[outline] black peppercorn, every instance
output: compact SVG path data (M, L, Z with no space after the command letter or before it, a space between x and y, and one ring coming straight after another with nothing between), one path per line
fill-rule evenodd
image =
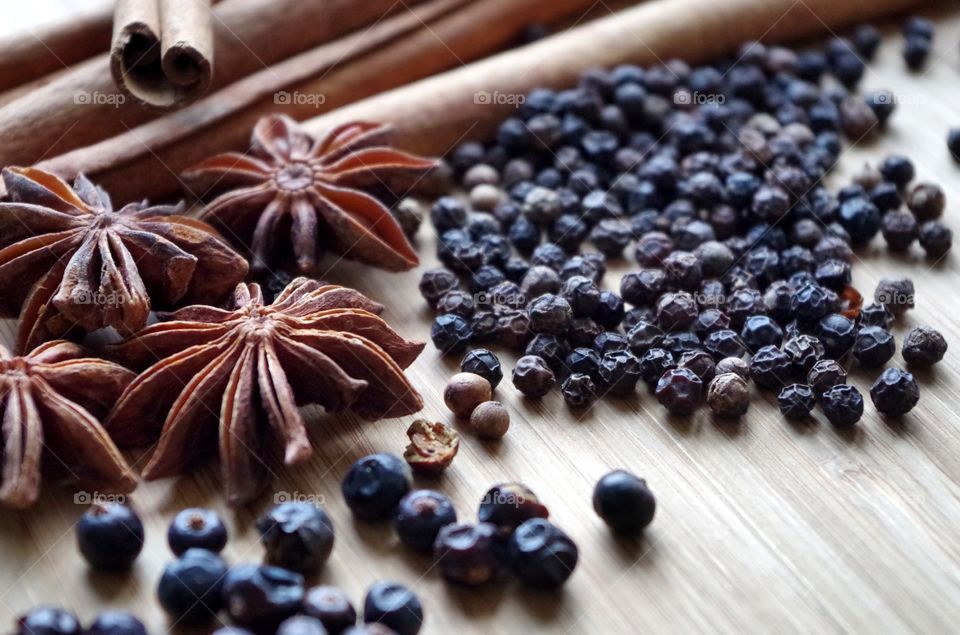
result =
M898 368L890 368L885 370L870 388L870 396L878 412L892 416L901 416L912 410L919 400L919 388L912 374Z
M573 373L562 382L561 389L565 402L570 406L576 408L585 408L591 405L596 399L596 387L591 377L585 374L577 373Z
M853 355L862 366L869 368L874 368L882 366L892 358L896 348L893 336L883 328L875 326L865 326L858 331L853 350Z
M914 215L905 211L893 211L885 214L882 219L881 232L889 248L894 251L906 251L919 236L919 226Z
M741 338L735 331L728 329L720 329L707 335L703 343L704 350L718 360L729 357L742 357L747 351L747 347Z
M838 359L844 356L853 346L856 335L856 326L852 320L840 314L830 314L820 320L817 327L817 335L824 347L826 353L829 357Z
M639 361L629 350L616 350L605 353L601 359L597 374L597 381L602 390L616 396L621 396L633 393L640 376L640 368Z
M846 384L838 384L824 391L820 398L821 406L828 420L837 427L850 427L861 419L864 409L864 403L862 395L854 386Z
M847 373L839 363L831 359L821 359L814 364L807 375L807 382L814 390L815 394L822 395L825 391L834 386L847 383Z
M770 389L778 389L787 384L793 375L792 363L790 357L775 346L771 345L760 348L752 357L749 364L751 379L760 387Z
M459 279L455 273L445 268L437 268L425 271L421 278L419 285L419 289L421 294L431 307L435 306L440 298L446 293L459 288Z
M474 313L475 309L474 295L458 289L455 289L444 294L437 302L435 309L440 314L454 314L469 320Z
M740 335L742 341L750 351L755 351L767 345L779 346L783 338L783 332L779 325L769 317L765 315L754 315L747 318Z
M610 291L601 291L599 298L599 303L593 317L597 324L606 329L614 329L618 327L622 321L625 315L625 307L622 298L618 295Z
M500 361L495 354L487 349L481 348L477 348L467 353L461 362L460 368L462 372L466 372L475 374L485 378L490 383L491 389L495 389L502 379L503 375Z
M712 356L704 350L697 351L689 351L682 354L679 359L678 367L682 368L686 368L694 372L701 380L704 386L709 384L716 374L716 365Z
M778 405L781 413L786 417L790 419L801 419L807 417L813 409L816 403L816 397L812 388L806 384L791 384L783 388L779 394L778 399Z
M458 353L464 350L468 344L472 335L469 322L459 315L453 314L445 314L436 316L431 329L431 339L438 350L443 354Z
M525 355L531 355L539 357L555 372L562 367L564 359L568 352L567 348L563 341L554 335L546 334L537 334L529 343L525 350Z
M665 372L657 383L655 393L658 400L671 414L680 415L689 415L701 404L703 397L703 384L699 377L691 370L684 368L674 368Z
M556 381L554 373L543 359L535 355L524 355L517 362L512 375L513 384L520 392L529 397L540 397L546 394L555 385Z
M525 311L517 310L506 310L497 315L497 323L495 335L499 342L511 349L519 350L524 348L529 340L531 335L529 328L529 316Z
M567 340L570 346L575 347L592 347L593 343L598 335L605 330L591 318L575 318L570 322L570 327L567 333Z
M564 333L573 317L573 311L570 304L563 297L551 294L544 294L531 301L527 308L529 316L529 328L534 333L547 333L559 335Z
M691 327L697 318L698 312L696 303L692 295L682 291L665 293L658 299L656 317L658 325L666 331L677 330Z
M922 224L919 236L919 242L921 246L925 251L928 257L935 258L939 258L945 255L950 249L952 245L952 230L941 222L935 220L931 220Z
M523 295L530 300L545 294L557 293L560 289L560 279L556 271L549 267L538 265L530 267L521 280L520 287Z
M437 232L444 232L451 229L457 229L465 227L469 219L469 214L464 204L459 200L453 197L447 196L440 198L435 202L430 211L430 220Z
M938 331L926 326L919 326L910 330L904 338L902 346L902 356L909 366L920 368L927 368L939 362L944 356L948 347L946 340Z
M641 379L651 387L655 387L657 383L666 371L676 368L676 363L672 354L667 350L660 348L652 348L647 351L640 357L639 362Z
M783 344L783 350L790 358L795 374L801 377L806 377L811 368L824 356L825 350L821 342L816 337L806 334L801 334L790 338Z
M574 276L564 281L561 288L561 294L569 304L574 314L579 317L589 317L595 315L600 303L600 291L595 281L591 278L580 276Z
M919 183L912 189L907 197L907 206L919 222L924 222L937 219L942 215L945 205L945 195L943 189L936 184L924 183Z

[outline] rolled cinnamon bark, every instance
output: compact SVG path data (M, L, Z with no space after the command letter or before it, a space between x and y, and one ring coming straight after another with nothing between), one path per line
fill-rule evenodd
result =
M304 122L306 129L314 133L350 120L368 120L393 124L396 144L410 151L434 155L442 154L463 139L487 137L501 121L515 111L516 99L495 99L496 95L521 96L536 87L563 87L573 84L581 71L594 67L609 67L623 63L652 64L675 56L694 63L734 51L743 42L755 39L777 42L790 41L901 12L923 4L922 0L732 0L659 0L583 25L565 33L376 96Z
M128 95L143 106L160 111L167 110L193 102L209 89L212 75L213 41L210 0L119 0L115 15L113 42L110 57L110 69L115 82Z
M102 7L40 26L29 31L0 38L0 93L43 76L58 71L109 49L113 19L113 4L105 1Z
M292 58L246 78L182 110L105 141L45 161L39 164L68 178L81 171L102 182L118 200L162 195L180 190L179 172L212 154L230 149L243 150L248 146L251 129L258 118L270 112L282 112L300 120L363 98L497 52L516 40L529 23L550 22L579 13L595 0L459 0L433 0L383 21L369 29Z
M90 58L78 68L0 107L0 166L33 164L45 158L113 136L156 117L117 90L110 72L109 53ZM211 89L224 86L287 58L339 37L417 4L423 0L362 0L223 0L213 8L213 47L219 57Z

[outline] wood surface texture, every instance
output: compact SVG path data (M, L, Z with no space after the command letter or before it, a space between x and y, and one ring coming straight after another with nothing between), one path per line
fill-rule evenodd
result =
M960 257L953 255L931 264L916 247L906 256L890 255L879 238L856 255L854 284L868 296L882 275L909 275L916 281L917 307L896 327L897 345L909 326L928 323L943 331L952 349L933 371L920 374L921 402L901 423L883 420L870 403L854 434L839 434L818 413L812 426L790 425L777 413L773 394L758 393L741 425L717 424L704 408L690 419L670 418L644 387L628 400L606 399L579 416L566 409L557 390L541 401L523 400L507 378L496 393L512 410L512 427L502 443L482 443L465 433L459 455L445 477L417 480L417 486L436 488L452 497L463 520L474 520L477 503L489 485L514 479L528 484L551 509L551 518L580 545L580 564L565 589L557 594L528 592L512 581L477 590L446 585L428 560L401 547L389 526L353 522L339 492L340 479L353 460L375 451L403 452L410 417L367 424L349 416L315 416L315 458L303 468L276 471L273 490L284 496L323 501L335 522L338 542L318 581L343 587L359 605L366 587L378 579L396 579L416 589L427 612L423 633L588 633L949 633L960 629L960 432L957 397L960 386ZM147 546L130 575L91 574L77 552L73 526L84 510L69 487L46 486L38 506L25 512L0 511L0 630L10 633L13 616L38 603L63 604L88 621L103 608L128 608L144 618L155 635L171 630L155 599L155 585L170 554L164 538L173 513L186 506L210 506L225 514L232 536L224 554L231 564L262 558L253 521L272 499L237 514L222 507L218 469L212 464L191 477L143 484L130 498L146 523ZM886 25L887 37L865 79L864 89L893 88L901 102L885 136L846 151L834 182L894 151L914 159L920 179L942 183L948 194L947 222L960 231L960 168L949 157L944 144L948 127L960 125L960 10L939 13L934 55L925 73L908 74L900 54L902 40L895 25ZM388 306L385 318L406 337L425 338L432 317L416 290L421 270L435 266L433 237L425 226L417 242L424 261L419 270L394 275L340 262L327 278L354 286ZM592 511L589 497L599 476L620 466L647 478L658 499L657 517L641 540L616 540ZM409 373L427 402L422 417L451 421L440 394L457 361L441 359L430 344ZM631 263L623 260L608 273L607 288L614 288ZM865 392L875 375L853 370L851 380ZM502 355L508 375L516 356Z

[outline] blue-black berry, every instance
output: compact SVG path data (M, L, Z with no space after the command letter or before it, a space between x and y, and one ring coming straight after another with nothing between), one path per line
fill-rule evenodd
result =
M223 602L227 613L235 624L259 634L272 634L281 623L301 610L304 597L304 580L301 575L278 567L243 564L231 568L223 580Z
M431 490L414 490L401 499L395 512L394 527L402 543L418 551L429 552L432 548L437 535L444 526L455 523L457 519L455 508L449 498L438 492Z
M783 388L778 397L778 403L780 411L786 418L793 419L801 419L807 417L816 404L817 400L816 396L812 388L806 384L791 384Z
M385 581L380 581L371 586L365 597L363 618L366 623L380 623L392 629L399 635L415 635L420 631L424 618L423 608L420 600L415 593L400 583Z
M208 509L191 508L180 511L174 518L168 530L167 539L170 547L174 554L179 555L191 548L199 548L214 552L220 552L227 543L228 535L226 527L217 513Z
M109 502L105 503L97 502L82 516L76 527L79 550L83 556L95 569L116 570L129 568L142 550L144 538L144 527L138 515L126 504Z
M222 605L222 592L227 566L217 554L206 550L193 548L189 549L165 568L160 580L157 593L160 604L174 621L196 622L214 617Z
M545 519L535 518L522 523L511 536L509 546L509 560L515 573L525 585L539 589L553 589L561 587L573 573L578 560L578 549L574 542L560 529Z
M97 616L94 621L85 631L85 635L147 635L147 631L143 623L131 613L124 611L105 611Z
M364 457L353 464L344 478L341 489L348 506L357 517L366 520L382 520L390 517L402 497L411 489L411 474L409 466L399 457L385 452Z
M307 590L303 602L302 613L319 619L330 633L335 635L355 625L357 620L357 611L347 596L341 589L331 586L317 586Z
M335 540L332 520L322 508L310 502L288 502L277 505L261 516L256 525L265 548L265 560L268 564L299 572L318 570L329 558Z
M17 635L79 635L83 634L83 629L75 615L61 608L49 606L37 606L17 619Z
M617 470L607 474L598 481L593 492L593 508L606 524L618 533L634 534L643 530L653 519L656 507L656 501L645 480L623 470Z

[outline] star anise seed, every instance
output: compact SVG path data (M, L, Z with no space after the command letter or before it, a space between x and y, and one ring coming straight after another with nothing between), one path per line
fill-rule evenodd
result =
M99 422L134 377L134 373L110 361L87 357L80 346L64 341L54 341L43 344L24 356L16 357L0 345L0 417L2 421L2 477L0 481L0 503L17 508L30 506L39 496L42 461L61 469L81 486L127 493L136 487L136 479L115 445Z
M142 475L148 480L177 475L217 444L228 499L233 505L249 502L267 482L267 468L262 457L270 446L282 445L285 464L296 464L310 457L312 450L298 405L319 404L331 412L349 410L368 418L397 417L421 410L422 399L402 372L422 351L424 343L404 340L376 315L384 308L354 290L297 277L271 304L265 304L258 284L238 284L228 310L196 304L159 317L163 321L145 328L129 339L111 348L118 358L134 367L150 366L130 384L105 425L120 445L140 445L160 440Z
M407 154L387 145L388 126L361 122L344 124L315 139L286 116L272 116L261 119L255 126L250 154L228 153L212 157L191 168L184 176L202 193L211 182L221 194L206 207L201 217L244 245L252 255L251 269L258 274L269 267L282 267L281 254L293 254L298 272L306 274L316 273L324 245L335 252L387 270L406 270L418 265L418 257L397 221L384 204L363 189L382 185L395 191L406 190L436 165L436 161Z
M220 301L246 276L247 262L216 236L215 230L204 222L182 216L182 206L149 206L146 202L129 204L115 211L106 192L81 175L72 188L57 176L34 168L6 168L1 174L10 199L0 206L0 314L21 317L16 350L27 351L42 342L66 335L74 327L88 332L108 325L126 333L143 327L153 303L168 308L181 301Z

